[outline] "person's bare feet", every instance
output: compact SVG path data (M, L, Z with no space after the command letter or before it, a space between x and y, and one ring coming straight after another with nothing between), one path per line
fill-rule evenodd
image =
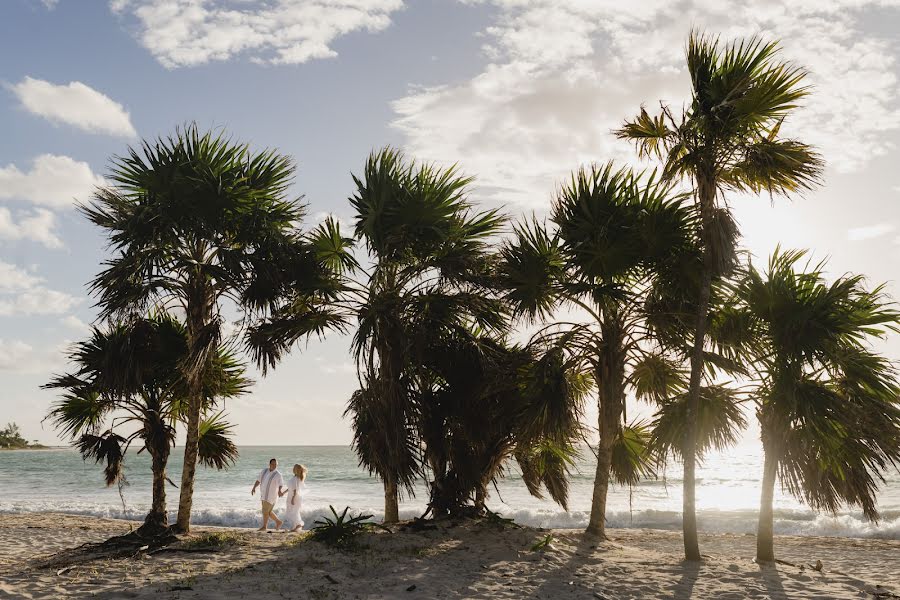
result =
M265 527L261 527L256 530L258 531L265 531L268 529Z

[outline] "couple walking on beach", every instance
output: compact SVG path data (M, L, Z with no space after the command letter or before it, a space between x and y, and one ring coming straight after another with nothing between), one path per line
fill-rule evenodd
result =
M262 525L258 531L266 531L270 517L276 523L276 529L280 529L285 522L292 532L300 531L304 525L300 516L301 498L305 491L305 481L308 470L304 465L296 464L292 467L293 476L285 486L283 478L277 468L278 464L276 457L269 460L269 466L260 472L251 491L252 496L259 486L262 511ZM273 512L278 499L287 495L287 506L283 521Z

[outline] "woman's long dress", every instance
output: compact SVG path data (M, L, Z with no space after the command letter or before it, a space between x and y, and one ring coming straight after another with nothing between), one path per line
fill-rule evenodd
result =
M305 483L295 476L289 480L287 485L288 491L285 497L286 499L287 508L284 520L286 528L291 529L299 525L301 528L304 524L300 516L301 502L301 498L305 490ZM296 490L296 498L293 496Z

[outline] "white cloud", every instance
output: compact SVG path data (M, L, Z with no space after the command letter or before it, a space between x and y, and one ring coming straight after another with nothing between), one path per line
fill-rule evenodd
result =
M49 248L60 248L64 245L56 233L56 222L55 215L48 210L39 208L30 213L26 213L21 219L15 221L10 210L0 205L0 240L7 240L11 241L26 240L37 242L42 244Z
M59 320L63 325L72 330L79 333L89 333L92 327L74 315L68 315Z
M137 133L131 122L129 114L124 107L107 96L80 82L76 81L63 85L57 85L43 80L26 77L21 82L10 87L24 108L33 114L43 117L55 123L64 123L89 132L125 137L136 137Z
M356 374L357 372L356 366L352 363L348 361L334 364L320 365L320 370L327 374L336 375L338 374L343 375Z
M879 224L849 229L847 233L848 240L853 241L859 241L872 239L881 237L894 231L897 228L892 224L888 223Z
M280 64L299 64L314 59L334 57L336 53L330 46L335 39L354 31L376 32L389 27L391 13L404 7L402 0L246 0L237 3L231 0L111 0L110 5L113 12L132 15L139 23L141 43L167 68L190 66L242 56L257 62Z
M472 79L450 85L416 88L393 104L397 117L393 125L405 134L407 150L421 158L450 162L460 160L464 169L478 175L482 193L497 201L512 202L534 208L546 205L556 181L581 163L611 159L634 161L633 149L610 133L644 104L651 108L661 99L679 109L689 94L689 78L684 67L683 47L692 26L721 34L724 40L757 34L784 40L783 57L809 67L812 96L782 130L787 135L799 137L819 147L831 169L850 172L892 149L885 132L900 129L896 60L890 40L859 30L859 17L867 7L887 4L874 0L842 0L831 2L768 0L751 4L713 0L649 1L626 5L610 0L469 0L498 7L497 23L485 30L484 52L490 62Z
M42 278L12 264L0 260L0 316L65 314L78 303L79 299L66 293L47 288Z
M12 264L0 260L0 294L7 292L13 292L19 290L28 289L36 286L41 282L40 278Z
M41 374L46 376L55 371L66 369L66 353L72 342L64 341L55 345L38 349L21 340L7 340L0 338L0 372L13 372L17 374Z
M104 184L103 178L93 173L88 163L75 160L66 156L43 154L34 159L30 170L25 172L12 164L0 168L0 199L20 199L52 208L66 208L72 206L75 200L86 201L95 188Z
M41 286L36 288L22 291L9 299L0 297L0 316L27 315L49 315L65 313L76 305L78 300L71 295Z
M31 359L34 349L28 344L19 340L13 340L7 341L0 338L0 371L8 371L19 370L23 364Z
M42 4L49 10L53 10L56 6L58 4L59 0L41 0Z

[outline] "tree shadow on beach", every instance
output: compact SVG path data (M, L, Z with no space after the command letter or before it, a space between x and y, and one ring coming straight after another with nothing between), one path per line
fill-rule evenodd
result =
M682 561L682 572L679 581L675 586L672 597L676 600L687 600L692 598L695 585L700 574L702 563L694 561Z
M760 563L759 567L763 583L771 600L779 600L788 598L787 594L784 588L781 575L779 572L775 563Z

